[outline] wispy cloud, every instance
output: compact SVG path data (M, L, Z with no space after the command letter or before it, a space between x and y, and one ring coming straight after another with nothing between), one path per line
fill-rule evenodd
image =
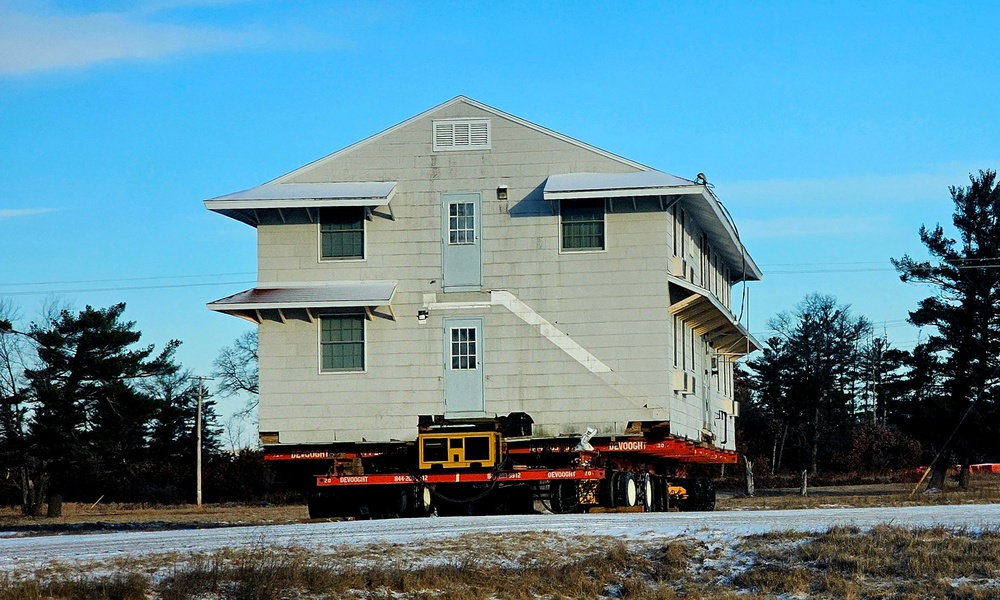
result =
M182 52L201 51L240 46L248 42L246 34L229 32L210 28L160 24L122 13L100 13L84 15L72 15L36 14L0 9L0 75L15 75L47 70L83 66L106 61L152 59Z
M34 209L0 209L0 219L5 219L46 213L55 211L57 209L47 208L38 208Z
M251 47L293 46L323 46L334 40L313 31L274 31L261 27L222 27L157 21L158 15L176 8L222 4L208 0L178 0L140 5L132 12L104 12L84 14L71 14L13 6L0 0L0 76L14 76L57 69L78 68L100 63L158 59L174 55L222 51Z

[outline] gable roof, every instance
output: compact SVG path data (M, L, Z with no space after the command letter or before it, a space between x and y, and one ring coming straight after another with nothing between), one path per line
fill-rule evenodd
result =
M310 170L325 162L351 152L375 142L388 135L415 122L460 103L468 105L562 141L641 171L648 171L652 168L549 129L459 94L454 98L425 111L402 122L333 153L318 159L266 183L283 183L306 171Z

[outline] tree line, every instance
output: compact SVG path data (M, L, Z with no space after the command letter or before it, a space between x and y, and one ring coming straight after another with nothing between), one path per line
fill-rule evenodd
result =
M195 377L176 362L175 354L180 342L173 339L157 352L153 345L142 345L135 323L124 319L125 303L106 308L50 309L45 317L21 327L10 303L0 303L0 501L20 505L25 515L38 516L46 507L48 516L59 516L63 499L88 502L108 501L173 503L193 500L196 488L197 410L201 399L204 492L207 500L246 500L260 495L269 484L259 452L221 452L219 422L214 399Z
M996 184L996 172L987 170L971 176L969 187L950 187L955 237L950 237L941 225L920 228L919 237L931 259L919 260L907 255L891 260L903 282L927 284L933 292L909 313L909 323L932 331L909 352L892 347L885 335L877 335L869 321L827 295L810 294L793 311L782 313L768 321L774 333L761 353L747 362L747 370L740 372L741 450L775 473L783 470L874 471L934 464L931 486L942 487L948 466L961 463L960 485L968 486L970 463L1000 461L1000 448L994 432L1000 427L1000 271L1000 188Z

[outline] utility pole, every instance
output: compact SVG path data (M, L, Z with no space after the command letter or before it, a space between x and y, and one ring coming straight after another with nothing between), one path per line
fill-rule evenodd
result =
M202 506L202 410L204 391L204 381L213 379L213 378L197 376L190 377L198 381L198 395L196 425L196 504L200 509Z

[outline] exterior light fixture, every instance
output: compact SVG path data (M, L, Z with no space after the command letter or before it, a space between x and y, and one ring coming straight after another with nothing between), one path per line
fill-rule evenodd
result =
M497 188L496 194L497 192L497 200L508 200L508 188L506 185L502 185Z
M426 322L429 316L429 311L425 309L419 309L417 315L418 322L422 324Z

